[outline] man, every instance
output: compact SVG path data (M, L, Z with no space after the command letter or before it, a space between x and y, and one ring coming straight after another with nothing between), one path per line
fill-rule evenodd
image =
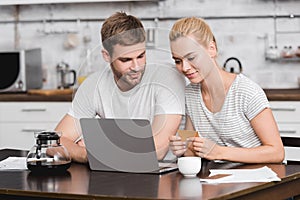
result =
M101 28L102 45L103 45L102 55L105 61L110 63L110 68L104 68L90 76L80 85L73 100L69 113L65 115L56 128L56 130L62 132L61 142L68 150L73 160L79 162L87 162L87 154L83 140L78 139L81 135L81 129L78 122L79 119L85 117L116 118L129 118L148 119L151 123L158 160L163 159L168 150L168 137L175 134L180 124L181 118L184 113L184 91L185 83L184 79L173 67L155 64L146 66L146 40L144 28L140 20L123 12L118 12L106 19Z

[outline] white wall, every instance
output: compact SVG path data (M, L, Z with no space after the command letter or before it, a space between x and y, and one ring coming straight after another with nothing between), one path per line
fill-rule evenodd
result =
M94 70L104 64L101 58L99 45L100 41L99 31L103 20L114 12L122 10L141 18L146 28L156 27L158 31L155 43L156 47L162 50L163 54L159 54L163 59L172 61L169 55L168 32L174 21L180 17L191 16L196 16L205 18L215 33L219 48L219 63L221 67L227 58L233 56L238 58L242 63L244 73L265 88L285 88L298 87L297 78L300 74L300 61L273 62L265 59L265 48L270 45L275 45L274 30L274 15L278 16L276 20L277 31L294 32L277 34L277 44L280 50L285 45L295 48L300 45L300 1L296 0L228 0L224 1L214 0L164 0L162 1L103 3L50 4L42 5L0 6L0 50L7 50L17 48L27 48L42 47L42 52L45 81L44 88L56 88L55 68L58 62L63 60L78 71L85 58L84 53L87 47L93 49L91 61ZM71 31L76 31L75 35L80 43L74 49L65 49L64 44L68 35ZM84 43L82 38L86 35L91 35L91 42ZM288 18L292 13L295 18ZM20 22L15 23L18 17Z

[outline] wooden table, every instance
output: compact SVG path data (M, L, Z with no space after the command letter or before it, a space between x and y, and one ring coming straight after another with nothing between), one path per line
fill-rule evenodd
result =
M288 165L274 164L266 165L278 174L282 181L278 182L258 183L239 183L213 184L203 184L196 178L185 178L177 171L161 175L122 173L90 171L87 165L72 163L66 174L36 175L27 170L11 171L0 171L0 199L119 199L123 198L136 199L236 199L282 199L300 194L300 165ZM210 168L255 168L265 166L260 164L250 165L242 165L233 163L223 164L218 164L210 162L203 162L202 170L197 177L206 177ZM0 161L9 156L26 156L26 151L5 149L0 151Z

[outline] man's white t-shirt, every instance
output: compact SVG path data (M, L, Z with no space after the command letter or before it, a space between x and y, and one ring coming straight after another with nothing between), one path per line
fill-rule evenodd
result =
M115 82L111 68L107 66L95 73L89 76L79 87L72 102L72 107L68 114L78 119L85 117L115 118L148 119L151 123L155 115L168 114L174 114L185 115L185 102L184 98L185 82L184 78L174 67L169 64L154 64L152 65L147 65L141 82L129 91L123 92L118 88Z

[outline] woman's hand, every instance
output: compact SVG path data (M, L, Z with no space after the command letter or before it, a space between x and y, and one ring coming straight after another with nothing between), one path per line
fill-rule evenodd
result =
M178 157L182 156L186 151L186 142L181 141L181 137L177 136L170 136L169 140L170 142L169 141L169 146L172 151L173 154Z
M196 156L210 160L217 160L219 156L219 152L220 146L218 145L214 142L206 138L199 137L195 137L193 138L189 138L189 140L192 140L192 150Z

